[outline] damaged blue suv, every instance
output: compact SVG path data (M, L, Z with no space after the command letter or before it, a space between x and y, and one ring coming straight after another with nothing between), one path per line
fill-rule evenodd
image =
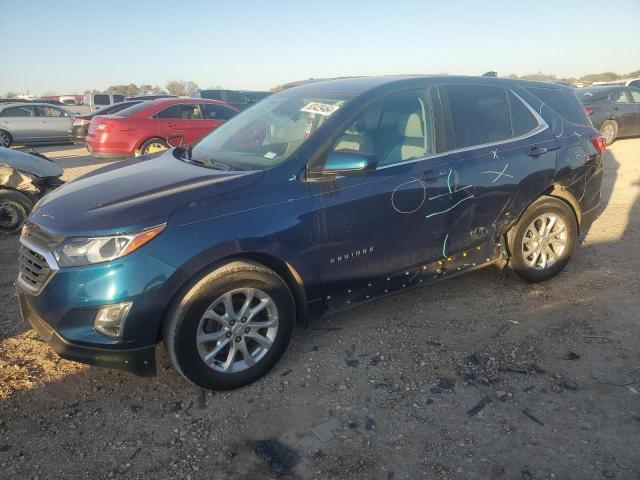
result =
M146 375L155 373L155 346L162 341L175 368L189 381L204 389L232 389L263 377L284 353L295 324L416 286L429 284L488 265L504 263L526 281L539 282L553 277L568 263L578 237L595 219L601 194L603 138L592 125L572 89L559 85L494 78L416 76L342 79L300 86L271 96L243 112L193 146L173 148L159 155L132 159L94 171L49 194L35 206L22 232L17 289L22 315L62 357Z

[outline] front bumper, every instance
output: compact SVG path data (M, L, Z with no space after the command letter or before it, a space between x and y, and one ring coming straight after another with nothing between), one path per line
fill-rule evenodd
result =
M121 349L90 346L69 341L61 336L56 330L40 317L31 304L32 295L22 292L18 287L18 296L20 308L23 319L31 325L38 333L62 358L92 365L127 371L140 376L152 376L156 374L155 345L129 349Z

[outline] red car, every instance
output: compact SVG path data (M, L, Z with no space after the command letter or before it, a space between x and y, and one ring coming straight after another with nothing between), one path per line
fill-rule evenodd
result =
M86 139L87 149L94 155L105 158L125 158L140 154L148 154L166 149L172 144L190 144L200 139L239 112L236 108L219 101L190 98L167 98L143 102L123 110L114 115L96 116L91 121Z

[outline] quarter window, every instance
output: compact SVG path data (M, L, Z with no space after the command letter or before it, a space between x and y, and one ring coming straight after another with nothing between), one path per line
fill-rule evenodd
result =
M379 166L395 164L426 156L435 152L431 99L426 90L417 90L393 95L377 102L368 108L339 135L333 146L333 151L351 151L376 156Z
M512 138L512 129L506 90L497 87L454 85L445 87L449 101L452 119L455 142L455 148L460 148L491 143Z
M203 119L227 120L234 116L236 112L220 105L204 103L200 105L202 112Z
M511 111L513 126L513 136L518 137L530 132L538 126L538 122L530 111L522 102L519 98L510 91L509 94L509 100Z
M161 111L155 115L156 118L173 119L202 119L202 115L200 110L197 105L191 104L175 104Z
M630 92L632 99L634 103L640 103L640 91L631 89Z
M584 107L580 102L574 92L567 89L561 89L537 87L527 88L527 91L536 97L546 105L557 113L566 120L574 124L584 126L590 126L591 123L585 112ZM587 96L588 92L582 95L583 100L591 100Z

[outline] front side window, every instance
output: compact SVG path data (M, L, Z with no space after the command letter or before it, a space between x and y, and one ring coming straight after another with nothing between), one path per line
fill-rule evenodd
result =
M34 106L37 116L42 117L56 117L58 118L67 116L67 114L63 111L54 107L42 106Z
M492 143L512 138L512 130L509 112L509 106L505 89L497 87L461 85L452 85L445 87L449 102L453 126L455 148L461 148Z
M632 99L634 103L640 103L640 90L631 89L630 92Z
M329 95L297 94L292 91L271 96L232 118L203 139L193 149L191 158L199 162L215 161L225 164L232 168L241 170L270 168L285 161L320 127L336 112L353 97L346 95Z
M369 156L373 156L377 159L378 167L401 163L430 155L435 152L433 124L432 117L432 105L427 90L417 90L393 95L379 101L370 106L353 121L337 138L333 146L333 151L346 151L359 153Z
M1 116L6 117L31 117L35 116L34 112L32 107L28 106L16 106L7 108L2 111Z
M197 105L193 104L175 104L159 112L155 116L156 118L169 119L180 119L187 120L202 119L202 115L200 109Z

